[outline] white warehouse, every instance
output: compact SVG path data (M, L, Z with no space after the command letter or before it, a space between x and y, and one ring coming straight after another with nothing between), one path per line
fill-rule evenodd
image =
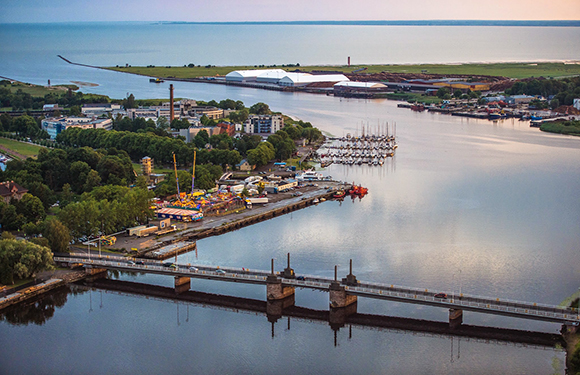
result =
M341 74L329 74L315 75L307 73L303 73L287 72L281 69L265 69L257 70L246 70L232 71L226 75L226 81L232 82L249 83L275 84L283 86L296 87L305 86L312 83L327 82L336 83L350 80L347 77Z

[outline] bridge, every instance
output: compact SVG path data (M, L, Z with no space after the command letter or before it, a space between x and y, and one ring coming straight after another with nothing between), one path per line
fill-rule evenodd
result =
M271 305L281 313L282 309L294 305L294 292L296 287L330 292L330 309L336 313L339 321L356 312L357 297L380 299L434 306L449 309L449 323L457 326L461 325L463 310L559 323L578 326L580 317L578 309L538 303L464 294L449 296L441 291L362 281L357 280L352 273L352 260L349 275L341 280L338 279L336 266L334 279L315 275L296 275L290 267L288 254L288 266L283 272L275 273L273 259L271 271L225 267L225 268L197 265L165 263L155 260L107 256L90 258L84 254L73 254L69 257L54 257L54 262L83 265L91 274L100 269L106 269L161 274L175 277L175 291L179 293L189 290L191 278L263 285L267 285L267 301L280 303Z

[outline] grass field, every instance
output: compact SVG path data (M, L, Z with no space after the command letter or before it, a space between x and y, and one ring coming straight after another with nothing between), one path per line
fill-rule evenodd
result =
M37 157L39 150L43 147L30 144L9 139L4 138L0 138L0 145L5 147L8 149L26 157Z
M431 64L409 65L374 65L340 66L302 66L298 68L302 71L310 71L315 70L351 72L354 70L366 67L365 73L391 72L396 73L418 73L425 72L435 74L458 74L503 76L511 78L543 77L559 77L575 75L580 75L580 64L550 63L492 63L488 64ZM256 69L265 69L252 66L213 66L208 68L202 67L131 67L107 68L113 70L155 77L173 78L193 78L209 76L224 76L233 70ZM288 71L298 69L294 67L286 68L270 66L266 68L279 68Z
M0 87L4 87L9 89L13 93L20 89L25 93L27 93L34 97L44 97L45 95L50 93L63 94L67 92L69 87L74 91L79 90L79 86L71 84L67 85L43 86L26 83L15 81L14 83L3 86L0 85ZM92 94L84 94L84 97L88 98L107 97L103 95Z
M20 89L24 92L29 94L34 97L43 97L49 93L65 93L69 86L75 90L79 88L73 85L69 85L67 86L63 85L53 86L49 87L30 84L19 82L15 82L15 83L4 86L9 89L13 93Z

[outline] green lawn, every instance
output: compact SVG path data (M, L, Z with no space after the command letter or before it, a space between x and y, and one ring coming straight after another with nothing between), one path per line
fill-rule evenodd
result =
M45 147L38 146L5 138L0 138L0 145L1 145L13 151L26 157L36 157L40 149Z
M546 77L560 77L580 74L580 64L548 63L492 63L488 64L427 64L405 65L378 65L336 66L302 66L298 68L303 71L321 70L326 71L340 71L348 73L361 68L366 67L365 73L391 72L396 73L418 73L425 72L435 74L458 74L504 76L509 78ZM208 76L223 76L234 70L273 68L279 68L287 71L298 69L293 67L286 68L270 66L260 68L252 66L217 66L208 68L202 67L189 68L185 67L121 67L117 68L113 67L107 68L113 70L155 77L194 78Z
M0 87L8 88L11 92L15 93L19 89L26 93L27 93L34 97L44 97L45 95L50 93L63 94L67 92L69 87L74 91L80 90L78 86L73 84L64 85L46 86L37 85L15 81L11 84L8 84L4 86L0 85ZM84 97L90 100L92 98L99 98L104 97L108 98L107 96L95 94L84 94Z
M53 86L49 87L30 84L19 82L15 82L9 85L3 86L7 88L12 92L15 92L20 89L24 92L29 94L34 97L44 97L46 94L55 92L58 93L63 93L67 91L67 87L64 85ZM74 90L78 89L78 87L71 85Z

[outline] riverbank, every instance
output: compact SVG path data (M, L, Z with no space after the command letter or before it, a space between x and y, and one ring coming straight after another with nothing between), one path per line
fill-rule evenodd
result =
M84 271L66 270L59 270L52 272L45 272L44 275L39 275L40 281L34 285L18 290L13 290L14 288L8 288L3 291L0 298L0 312L4 309L32 299L46 293L61 287L84 279L87 275Z

